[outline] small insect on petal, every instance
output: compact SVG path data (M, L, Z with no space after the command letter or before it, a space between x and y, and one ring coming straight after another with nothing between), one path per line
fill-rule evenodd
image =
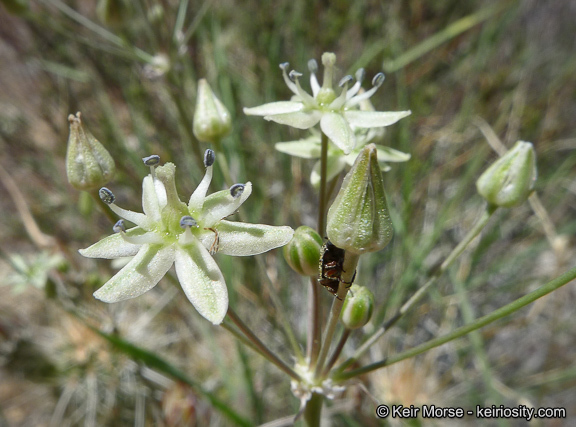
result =
M244 191L245 185L243 184L234 184L234 185L230 187L230 192L231 196L235 199L241 196Z
M113 227L114 234L115 233L121 233L119 232L125 233L126 231L124 220L120 219L121 220L117 221Z
M143 162L146 166L150 166L150 167L158 165L160 161L160 156L156 155L152 155L147 157L142 158Z
M215 161L215 153L213 150L209 149L208 148L205 152L204 157L204 163L205 167L209 167L213 165Z
M197 227L197 222L193 217L189 216L183 216L180 220L180 227L184 229L188 227Z
M115 197L111 190L105 187L102 187L99 191L99 196L103 202L109 205L114 203L115 201Z

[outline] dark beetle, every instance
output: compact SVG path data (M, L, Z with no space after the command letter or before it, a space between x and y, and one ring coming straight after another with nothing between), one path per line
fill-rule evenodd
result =
M354 280L356 274L355 272L351 282L343 282L341 279L341 275L343 271L343 267L345 252L343 249L337 247L328 240L327 240L322 249L322 254L320 258L319 270L320 272L318 279L320 284L326 288L331 293L335 296L340 299L337 295L340 282L345 283L347 288L349 288Z

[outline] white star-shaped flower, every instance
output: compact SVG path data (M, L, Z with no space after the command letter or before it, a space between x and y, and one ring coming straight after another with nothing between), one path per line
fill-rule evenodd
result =
M122 219L113 227L116 233L79 252L85 257L110 259L133 256L126 266L94 293L95 297L105 302L112 303L139 296L153 288L174 264L179 281L186 295L200 314L214 324L220 324L226 314L228 306L228 295L223 275L211 255L217 252L228 255L245 256L258 254L289 243L294 231L288 226L280 227L234 222L225 219L236 211L249 196L252 188L251 183L233 185L230 189L206 195L212 176L214 152L207 149L204 162L206 167L205 176L186 204L180 201L175 186L175 164L169 163L157 168L158 156L145 157L144 162L151 167L151 174L143 179L143 213L128 211L117 206L111 191L105 188L100 189L100 196L116 214L137 226L126 230Z
M317 65L315 60L309 61L308 65L311 73L310 82L312 95L303 90L299 82L300 73L293 71L287 74L288 63L280 64L284 79L288 87L294 94L291 101L274 102L251 108L244 108L245 114L263 116L267 120L301 129L308 129L319 123L322 131L339 148L347 155L356 147L356 139L353 128L378 128L388 126L411 114L411 111L384 112L376 111L362 111L357 107L361 102L370 98L382 84L385 76L379 72L372 81L373 87L369 90L360 94L361 84L365 73L361 68L356 74L356 83L348 90L348 84L355 79L351 76L344 77L339 84L342 89L338 96L332 87L333 74L336 57L334 53L324 53L322 57L324 68L323 87L320 86L316 77Z

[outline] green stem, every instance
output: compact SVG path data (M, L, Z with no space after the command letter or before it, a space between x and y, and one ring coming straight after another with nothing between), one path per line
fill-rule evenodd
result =
M307 402L306 407L304 413L304 419L309 427L319 427L320 425L322 408L323 404L323 397L321 394L313 393L311 399Z
M307 354L309 360L309 364L311 371L315 368L318 358L320 350L321 336L320 318L321 316L321 307L319 299L319 285L316 278L310 278L309 297L309 302L308 309L309 313L308 322L308 331Z
M246 337L248 339L259 349L262 355L284 372L294 379L300 382L300 376L281 360L271 351L262 342L248 327L236 314L229 306L227 314L230 319Z
M513 313L544 296L567 284L576 278L576 267L574 267L562 275L554 279L532 292L478 319L472 323L461 327L444 336L429 341L423 344L384 360L355 370L340 374L333 378L338 381L343 381L401 361L415 356L472 332Z
M356 351L353 356L348 359L341 365L337 369L338 372L342 372L346 368L355 362L382 336L408 311L416 305L429 289L448 268L462 253L475 237L480 233L496 210L496 206L487 206L486 210L478 221L465 237L449 255L441 265L437 271L433 272L432 277L388 320L360 347Z
M327 184L327 160L328 142L328 138L322 131L321 136L321 151L320 184L319 204L318 215L318 232L321 237L325 236L326 210L327 198Z
M328 375L330 371L335 364L338 358L352 331L351 329L345 329L342 334L341 338L336 347L324 370L323 375L324 377Z
M235 184L231 177L230 170L224 151L222 149L222 145L220 139L212 141L216 152L217 158L217 162L222 173L225 181L228 186L231 186Z
M315 370L315 379L321 378L325 361L333 338L343 305L348 289L344 282L351 283L355 273L359 258L359 255L346 251L340 281L337 295L334 299L327 324L326 331L319 358Z

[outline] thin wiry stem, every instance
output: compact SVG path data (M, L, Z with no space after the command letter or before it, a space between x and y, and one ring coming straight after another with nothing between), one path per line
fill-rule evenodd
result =
M321 327L320 325L321 309L319 298L319 285L316 278L310 278L309 297L308 334L307 353L310 369L314 369L319 355L321 339Z
M348 359L336 369L341 372L346 368L356 361L383 335L406 313L422 298L431 286L435 284L438 279L461 254L477 235L482 231L497 208L494 206L487 206L486 210L478 221L465 237L449 255L444 261L439 268L425 284L388 320L360 347L356 351L353 356Z
M322 238L325 234L327 195L327 160L328 142L328 138L322 131L321 136L321 153L320 182L319 204L318 213L318 232Z
M300 376L270 350L266 346L236 314L229 306L227 314L230 319L246 337L248 339L259 349L261 354L280 369L294 379L300 382Z
M480 318L470 324L461 327L443 336L434 339L382 361L351 371L336 375L334 380L343 381L401 361L415 356L431 349L458 338L515 312L527 305L563 286L576 279L576 267L574 267L562 275L545 284L534 291Z
M352 331L351 329L345 329L343 332L341 337L331 357L326 365L325 370L324 368L323 376L327 376L332 368L335 364L338 358Z

